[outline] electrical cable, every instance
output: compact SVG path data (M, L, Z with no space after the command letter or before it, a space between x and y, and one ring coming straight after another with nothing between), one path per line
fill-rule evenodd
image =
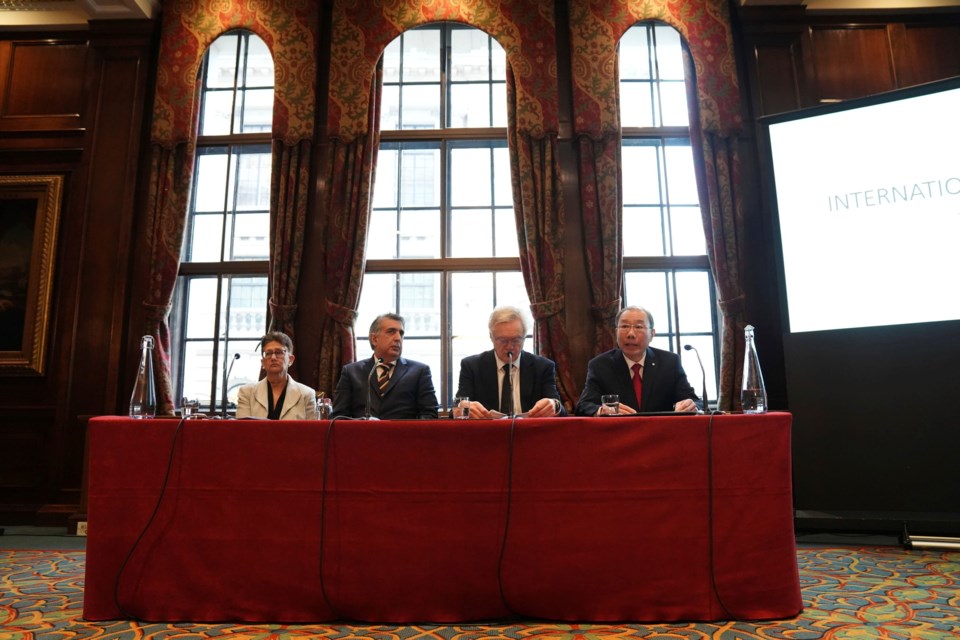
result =
M707 464L708 486L708 543L710 576L713 593L727 620L735 620L720 594L716 577L715 552L714 509L713 452L713 424L714 416L721 414L719 410L709 412L707 431Z
M330 453L335 423L339 420L353 420L352 417L342 415L335 417L329 421L325 435L322 468L321 501L320 510L319 570L319 578L322 597L334 619L343 619L332 602L327 591L324 575L324 561L327 487L327 481Z
M498 588L503 605L511 615L518 618L522 617L510 603L505 593L503 581L503 566L510 526L512 503L513 464L515 435L517 418L516 414L512 417L509 431L507 457L507 485L503 535L499 552L497 571Z
M120 583L124 572L135 551L152 524L163 501L170 476L178 439L186 418L181 417L175 429L171 442L167 464L159 494L152 512L142 530L134 542L124 559L116 575L113 594L114 603L122 619L153 623L162 621L149 620L132 615L120 605L119 593Z

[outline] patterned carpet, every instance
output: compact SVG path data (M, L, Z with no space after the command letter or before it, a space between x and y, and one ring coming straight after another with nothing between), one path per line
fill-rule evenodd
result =
M54 640L80 638L136 639L221 638L225 637L255 640L280 640L288 638L374 638L384 640L457 640L471 638L602 640L615 638L748 640L755 639L809 640L823 638L840 640L867 639L940 640L960 637L960 552L909 551L896 547L826 547L806 546L799 549L798 558L805 611L796 619L758 623L735 622L650 625L612 625L524 624L441 626L412 626L197 624L140 624L126 621L91 623L82 621L84 552L0 550L0 640Z

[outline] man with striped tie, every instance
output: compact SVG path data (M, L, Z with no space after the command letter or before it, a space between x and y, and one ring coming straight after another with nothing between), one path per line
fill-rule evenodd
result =
M401 357L405 331L403 317L393 313L385 313L374 319L369 332L369 340L374 353L371 358L346 365L342 370L334 395L332 417L345 416L356 418L402 419L437 419L439 407L429 365Z

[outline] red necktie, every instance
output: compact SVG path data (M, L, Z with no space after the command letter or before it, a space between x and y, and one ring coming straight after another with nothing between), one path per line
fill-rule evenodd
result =
M638 411L640 410L642 397L642 389L641 366L639 363L635 363L632 367L633 375L633 381L632 379L635 395L636 395Z

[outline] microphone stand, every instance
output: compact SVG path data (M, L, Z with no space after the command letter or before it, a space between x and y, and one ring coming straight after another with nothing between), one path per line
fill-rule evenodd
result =
M373 377L374 373L376 372L379 365L383 362L383 358L376 356L374 364L371 368L370 374L368 376L366 395L366 402L364 416L365 421L373 419L371 415L371 393Z
M692 350L695 354L702 373L702 390L703 412L706 413L710 413L708 402L705 370L702 361L696 348L689 344L684 345L684 349L689 351Z
M510 384L511 400L510 405L512 409L510 417L514 416L517 412L513 402L513 384L512 375L513 367L514 355L512 351L508 351L507 353L509 361L509 367L505 375L510 376Z
M235 363L240 357L240 353L235 353L230 363L224 379L222 394L222 411L221 415L222 419L227 419L227 386Z

